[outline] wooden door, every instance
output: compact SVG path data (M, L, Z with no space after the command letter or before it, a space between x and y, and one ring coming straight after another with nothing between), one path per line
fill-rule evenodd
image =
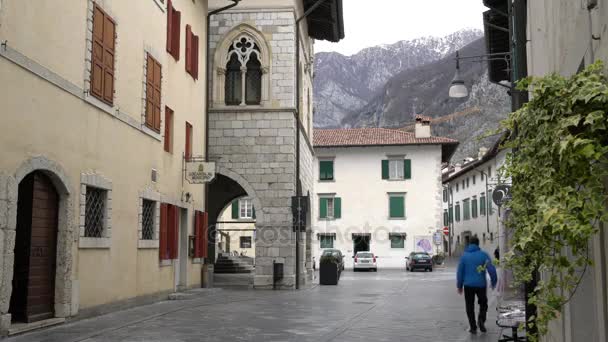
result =
M14 321L32 322L54 317L54 302L56 258L57 232L58 195L48 177L39 172L34 172L28 176L20 183L19 190L17 230L17 238L15 246L15 258L13 288L13 292L11 296L11 311Z

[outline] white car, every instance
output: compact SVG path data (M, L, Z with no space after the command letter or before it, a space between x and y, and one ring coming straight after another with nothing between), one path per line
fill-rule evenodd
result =
M357 252L354 258L354 266L353 270L356 271L364 269L365 270L372 270L377 273L377 267L376 256L371 252Z

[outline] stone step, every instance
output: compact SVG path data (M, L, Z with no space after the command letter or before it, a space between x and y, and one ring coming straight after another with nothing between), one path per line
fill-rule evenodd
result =
M215 274L214 277L214 288L240 289L248 289L253 288L253 274Z

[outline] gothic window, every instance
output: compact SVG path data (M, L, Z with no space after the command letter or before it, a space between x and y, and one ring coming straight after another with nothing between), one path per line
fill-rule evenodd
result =
M246 35L242 35L232 42L231 46L229 47L226 64L225 99L226 105L260 105L262 96L262 67L260 61L260 49L253 39Z

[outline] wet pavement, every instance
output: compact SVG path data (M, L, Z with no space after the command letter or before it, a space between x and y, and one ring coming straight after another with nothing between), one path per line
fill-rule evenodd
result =
M489 332L484 334L470 335L467 331L467 321L464 309L464 299L455 292L455 268L449 267L431 272L406 272L402 270L380 270L376 273L345 271L337 286L314 286L309 289L296 291L224 290L199 290L185 300L170 301L144 306L91 319L83 320L7 339L6 342L29 341L67 342L78 341L136 342L151 341L155 342L234 341L404 341L412 342L423 341L433 342L450 341L497 341L499 331L495 324L495 293L489 292L490 306L487 325Z

